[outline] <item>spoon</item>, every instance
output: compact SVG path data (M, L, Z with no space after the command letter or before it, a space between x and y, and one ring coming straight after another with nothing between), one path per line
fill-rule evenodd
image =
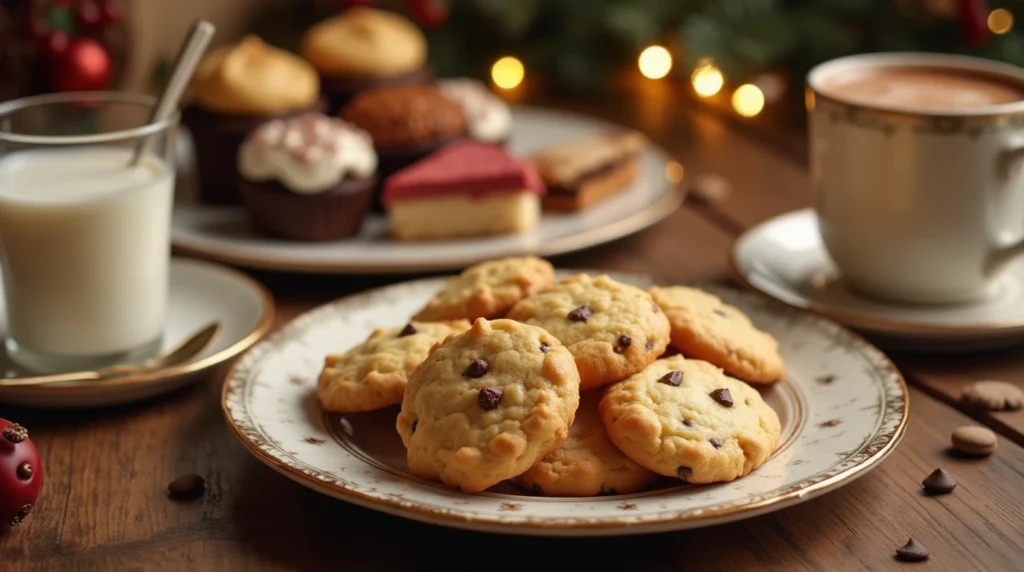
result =
M217 322L213 322L171 348L137 365L116 365L94 371L84 371L22 378L0 379L0 387L21 387L73 382L93 382L100 384L106 381L121 379L128 375L152 371L180 364L195 356L213 340L221 325Z

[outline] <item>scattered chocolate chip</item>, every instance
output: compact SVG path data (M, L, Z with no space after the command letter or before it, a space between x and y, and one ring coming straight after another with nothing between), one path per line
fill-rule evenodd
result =
M21 507L13 518L11 522L11 526L16 526L22 523L25 518L30 514L33 508L31 504L26 504Z
M922 481L925 491L930 494L944 494L952 492L956 486L955 480L942 468L937 468L927 478Z
M403 328L399 334L399 337L402 337L419 333L419 330L410 322Z
M645 344L645 348L648 352L649 351L653 350L654 345L652 340L648 340Z
M718 403L726 407L732 407L734 403L729 389L725 388L719 388L710 392L710 396Z
M677 387L681 385L683 381L683 371L674 370L676 371L671 371L663 375L657 382L662 383L672 386Z
M28 432L26 428L16 423L14 423L5 428L2 433L3 438L13 444L16 444L21 442L28 438Z
M19 464L16 470L17 476L22 480L27 480L31 478L34 471L32 465L26 462Z
M692 427L694 426L694 422L692 420L688 419L684 419L683 422L684 425L688 427Z
M567 317L572 321L585 323L593 314L593 310L589 304L585 304L570 311Z
M174 479L168 486L168 491L172 497L179 498L186 498L198 496L205 491L205 480L200 476L193 474L187 474Z
M898 560L912 562L922 561L927 559L931 552L923 545L914 538L910 538L905 545L897 549L895 555Z
M998 443L995 433L986 427L978 426L962 426L953 431L951 435L951 443L954 448L963 453L976 456L986 456L992 454L996 448Z
M546 343L545 342L541 342L539 348L542 353L547 353L547 350L548 352L550 346Z
M488 411L495 409L498 405L503 396L503 390L499 387L488 386L481 389L478 394L478 403L481 408Z
M479 378L483 376L488 372L489 368L488 362L482 359L476 359L469 365L463 373L463 376L474 378Z
M727 317L727 314L722 310L717 308L712 311L716 314L723 317Z
M418 425L418 420L413 420L411 424L410 429L411 433L415 433L416 430Z
M717 438L711 438L710 440L709 438L709 443L716 449L717 449L721 448L722 444L721 440Z
M623 353L631 344L631 336L624 334L619 337L617 341L617 346L613 349L617 353Z
M687 481L692 478L693 472L691 468L686 466L679 466L677 470L677 475L682 481Z

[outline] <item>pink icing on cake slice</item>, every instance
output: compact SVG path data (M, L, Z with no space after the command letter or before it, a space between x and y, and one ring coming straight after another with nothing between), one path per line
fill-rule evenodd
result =
M500 147L469 140L454 143L431 155L397 172L386 180L382 198L383 204L388 205L397 200L410 200L445 195L468 195L476 197L498 192L530 192L542 195L546 194L546 189L535 169L529 161L515 157Z

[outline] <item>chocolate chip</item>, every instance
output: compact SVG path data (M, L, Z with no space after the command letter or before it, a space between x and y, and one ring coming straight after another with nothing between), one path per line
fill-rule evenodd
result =
M489 411L495 409L498 405L503 396L503 390L499 387L488 386L483 388L479 391L477 400L480 407L485 410Z
M931 552L923 545L914 538L910 538L905 545L897 549L895 555L898 560L912 562L922 561L927 559Z
M19 464L16 470L17 476L22 480L27 480L31 478L34 471L32 465L26 462Z
M688 419L684 419L683 422L684 425L688 427L692 427L694 426L694 422L692 420Z
M930 494L944 494L952 492L955 488L957 484L953 478L942 468L937 468L925 479L922 481L925 491Z
M411 424L410 429L411 433L415 433L416 430L418 425L418 420L413 420Z
M205 491L205 480L200 476L193 474L187 474L174 479L168 486L168 491L172 497L179 498L186 498L198 496Z
M593 314L593 310L589 304L585 304L570 311L567 317L572 321L585 323Z
M399 334L399 337L402 337L419 333L419 330L410 322L403 328Z
M541 342L539 348L542 353L547 353L547 350L548 352L550 346L546 343L545 342Z
M727 314L722 310L717 308L712 311L716 314L723 317L727 317Z
M710 440L709 438L709 443L716 449L717 449L721 448L722 444L721 440L717 438L711 438Z
M624 334L619 337L617 341L617 346L613 349L617 353L623 353L631 344L631 339L629 335Z
M488 372L489 368L488 362L482 359L476 359L467 367L463 373L463 376L474 378L479 378L483 376Z
M2 433L3 438L13 444L19 443L28 438L28 432L26 428L16 423L14 423L5 428Z
M648 340L645 344L645 348L648 352L649 351L653 350L654 345L652 340Z
M734 403L729 389L725 388L719 388L710 392L710 396L718 403L726 407L732 407Z
M691 468L686 466L679 466L677 470L677 475L682 481L687 481L692 478L693 472Z
M31 504L26 504L21 507L13 518L11 522L11 526L15 526L20 524L31 512L33 508Z
M657 382L662 383L672 386L677 387L681 385L683 381L683 372L676 370L678 371L671 371L663 375Z

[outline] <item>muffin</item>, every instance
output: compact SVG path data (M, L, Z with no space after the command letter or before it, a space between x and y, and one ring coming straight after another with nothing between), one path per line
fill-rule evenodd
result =
M442 94L459 104L467 118L469 135L477 141L505 147L508 143L513 121L511 110L508 104L496 95L481 81L469 78L440 79L435 84Z
M453 142L465 138L467 131L467 121L461 107L430 84L377 88L359 93L342 109L341 118L368 132L372 139L379 161L378 174L381 181L396 171L431 154ZM378 200L377 207L382 208Z
M433 78L427 59L427 41L422 31L406 18L398 14L366 7L353 7L310 28L302 38L299 51L319 72L323 91L329 100L330 112L335 113L355 94L365 90L380 87L428 83Z
M292 118L272 120L263 124L244 141L237 156L238 184L244 204L250 214L254 227L263 234L278 238L300 241L326 241L348 237L358 232L372 200L377 180L376 174L377 160L370 137L366 132L337 118L328 117L320 113L309 113Z
M182 121L192 134L195 146L200 200L208 203L237 204L240 199L236 186L237 174L235 161L239 147L252 130L270 119L293 116L312 111L323 111L326 103L320 99L318 75L310 64L298 56L268 45L255 36L246 36L241 42L210 51L198 67L192 79L192 102L183 110Z

